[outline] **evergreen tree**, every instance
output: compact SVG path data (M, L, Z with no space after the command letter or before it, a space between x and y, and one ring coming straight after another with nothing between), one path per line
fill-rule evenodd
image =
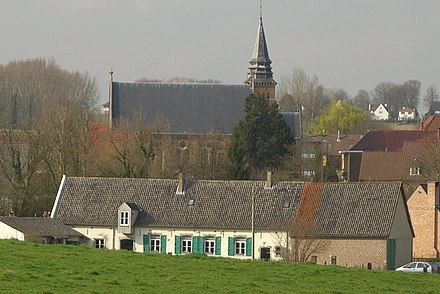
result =
M289 153L289 146L292 141L289 127L287 126L277 108L277 104L269 105L267 100L264 96L251 94L247 97L245 109L246 113L245 118L236 125L233 132L231 143L228 150L228 155L231 165L229 171L230 177L234 179L248 179L251 175L262 171L266 169L273 169L280 166L282 158Z

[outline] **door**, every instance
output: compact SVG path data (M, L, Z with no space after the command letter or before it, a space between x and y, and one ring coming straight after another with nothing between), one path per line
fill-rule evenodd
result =
M270 248L268 247L262 247L260 250L260 258L263 260L270 260Z
M387 240L387 268L390 270L394 270L395 268L395 241L394 239L391 239Z
M133 251L133 240L127 239L122 239L124 240L120 240L120 249L124 249L128 250Z

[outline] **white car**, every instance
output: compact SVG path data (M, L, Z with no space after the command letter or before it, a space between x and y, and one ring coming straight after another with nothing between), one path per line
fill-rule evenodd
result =
M396 268L396 271L408 272L421 273L425 272L432 273L437 271L437 266L434 270L433 267L430 263L424 262L411 262L400 267Z

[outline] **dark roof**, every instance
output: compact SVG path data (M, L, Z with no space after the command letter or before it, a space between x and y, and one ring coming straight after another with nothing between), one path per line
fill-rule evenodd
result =
M301 139L300 122L300 116L299 112L281 112L283 119L287 125L289 127L292 138L297 139Z
M386 237L390 232L393 221L397 203L402 194L400 182L348 183L324 183L318 194L311 198L310 193L315 184L295 182L278 182L270 189L265 188L265 181L188 181L184 195L176 195L177 180L104 178L81 178L69 177L65 179L54 207L54 218L69 225L104 226L117 226L117 209L124 202L136 202L141 209L135 226L213 229L251 229L252 195L255 194L255 228L262 230L287 230L297 210L310 201L314 201L316 208L309 217L320 226L319 235L345 237ZM288 208L282 208L286 201L290 204ZM193 204L189 206L189 200L193 200Z
M364 181L393 181L406 179L408 171L402 169L403 153L401 152L370 151L364 151L362 154L362 159L359 174L359 180Z
M353 146L350 150L351 151L372 150L377 151L402 151L403 147L405 141L431 140L437 136L436 132L432 132L417 130L371 130L356 143Z
M26 236L30 236L37 237L35 236L48 237L62 238L79 237L85 237L84 235L56 220L51 218L35 217L12 217L7 216L3 217L0 217L0 221L17 230L21 232Z
M245 112L245 99L251 92L249 85L241 84L234 85L228 84L188 84L166 83L128 82L112 82L112 91L111 107L113 123L117 124L118 120L134 121L136 117L140 117L144 125L151 128L160 120L169 123L169 133L205 133L215 129L228 134L232 133L233 128L240 119L244 118Z

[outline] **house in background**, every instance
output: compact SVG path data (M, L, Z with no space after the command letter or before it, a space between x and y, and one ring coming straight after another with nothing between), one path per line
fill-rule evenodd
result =
M382 104L382 103L376 106L369 104L369 109L368 109L370 112L373 120L389 120L390 118L389 112L387 108L388 107L387 104Z
M102 115L109 115L110 108L109 107L109 102L105 102L107 103L102 104L99 110L99 113Z
M413 255L415 260L438 259L440 258L440 246L439 242L440 238L439 225L440 225L439 216L440 205L439 198L439 182L429 182L426 184L422 184L416 189L407 202L412 221L415 237L413 243Z
M87 237L81 233L69 227L54 219L46 217L23 217L5 216L0 218L0 239L16 239L16 240L48 244L78 244L87 242Z
M413 233L400 182L352 183L324 183L274 182L272 173L268 172L266 181L235 181L185 180L182 174L175 180L153 179L64 177L60 186L51 217L86 235L92 240L90 245L98 248L121 249L133 250L137 252L164 253L176 255L194 252L210 255L246 259L268 259L273 260L294 259L294 252L311 250L309 261L317 263L380 269L394 268L411 260Z
M440 115L429 115L425 120L421 122L419 129L425 131L439 131L440 129Z
M400 121L405 121L414 120L418 117L417 112L415 108L403 107L403 108L399 110L398 119Z
M413 176L420 175L410 170L413 165L418 154L425 150L430 143L437 144L439 141L438 131L406 130L371 130L365 135L347 151L342 152L343 170L344 179L348 181L370 181L393 180L402 180L414 182L418 185L420 178Z

